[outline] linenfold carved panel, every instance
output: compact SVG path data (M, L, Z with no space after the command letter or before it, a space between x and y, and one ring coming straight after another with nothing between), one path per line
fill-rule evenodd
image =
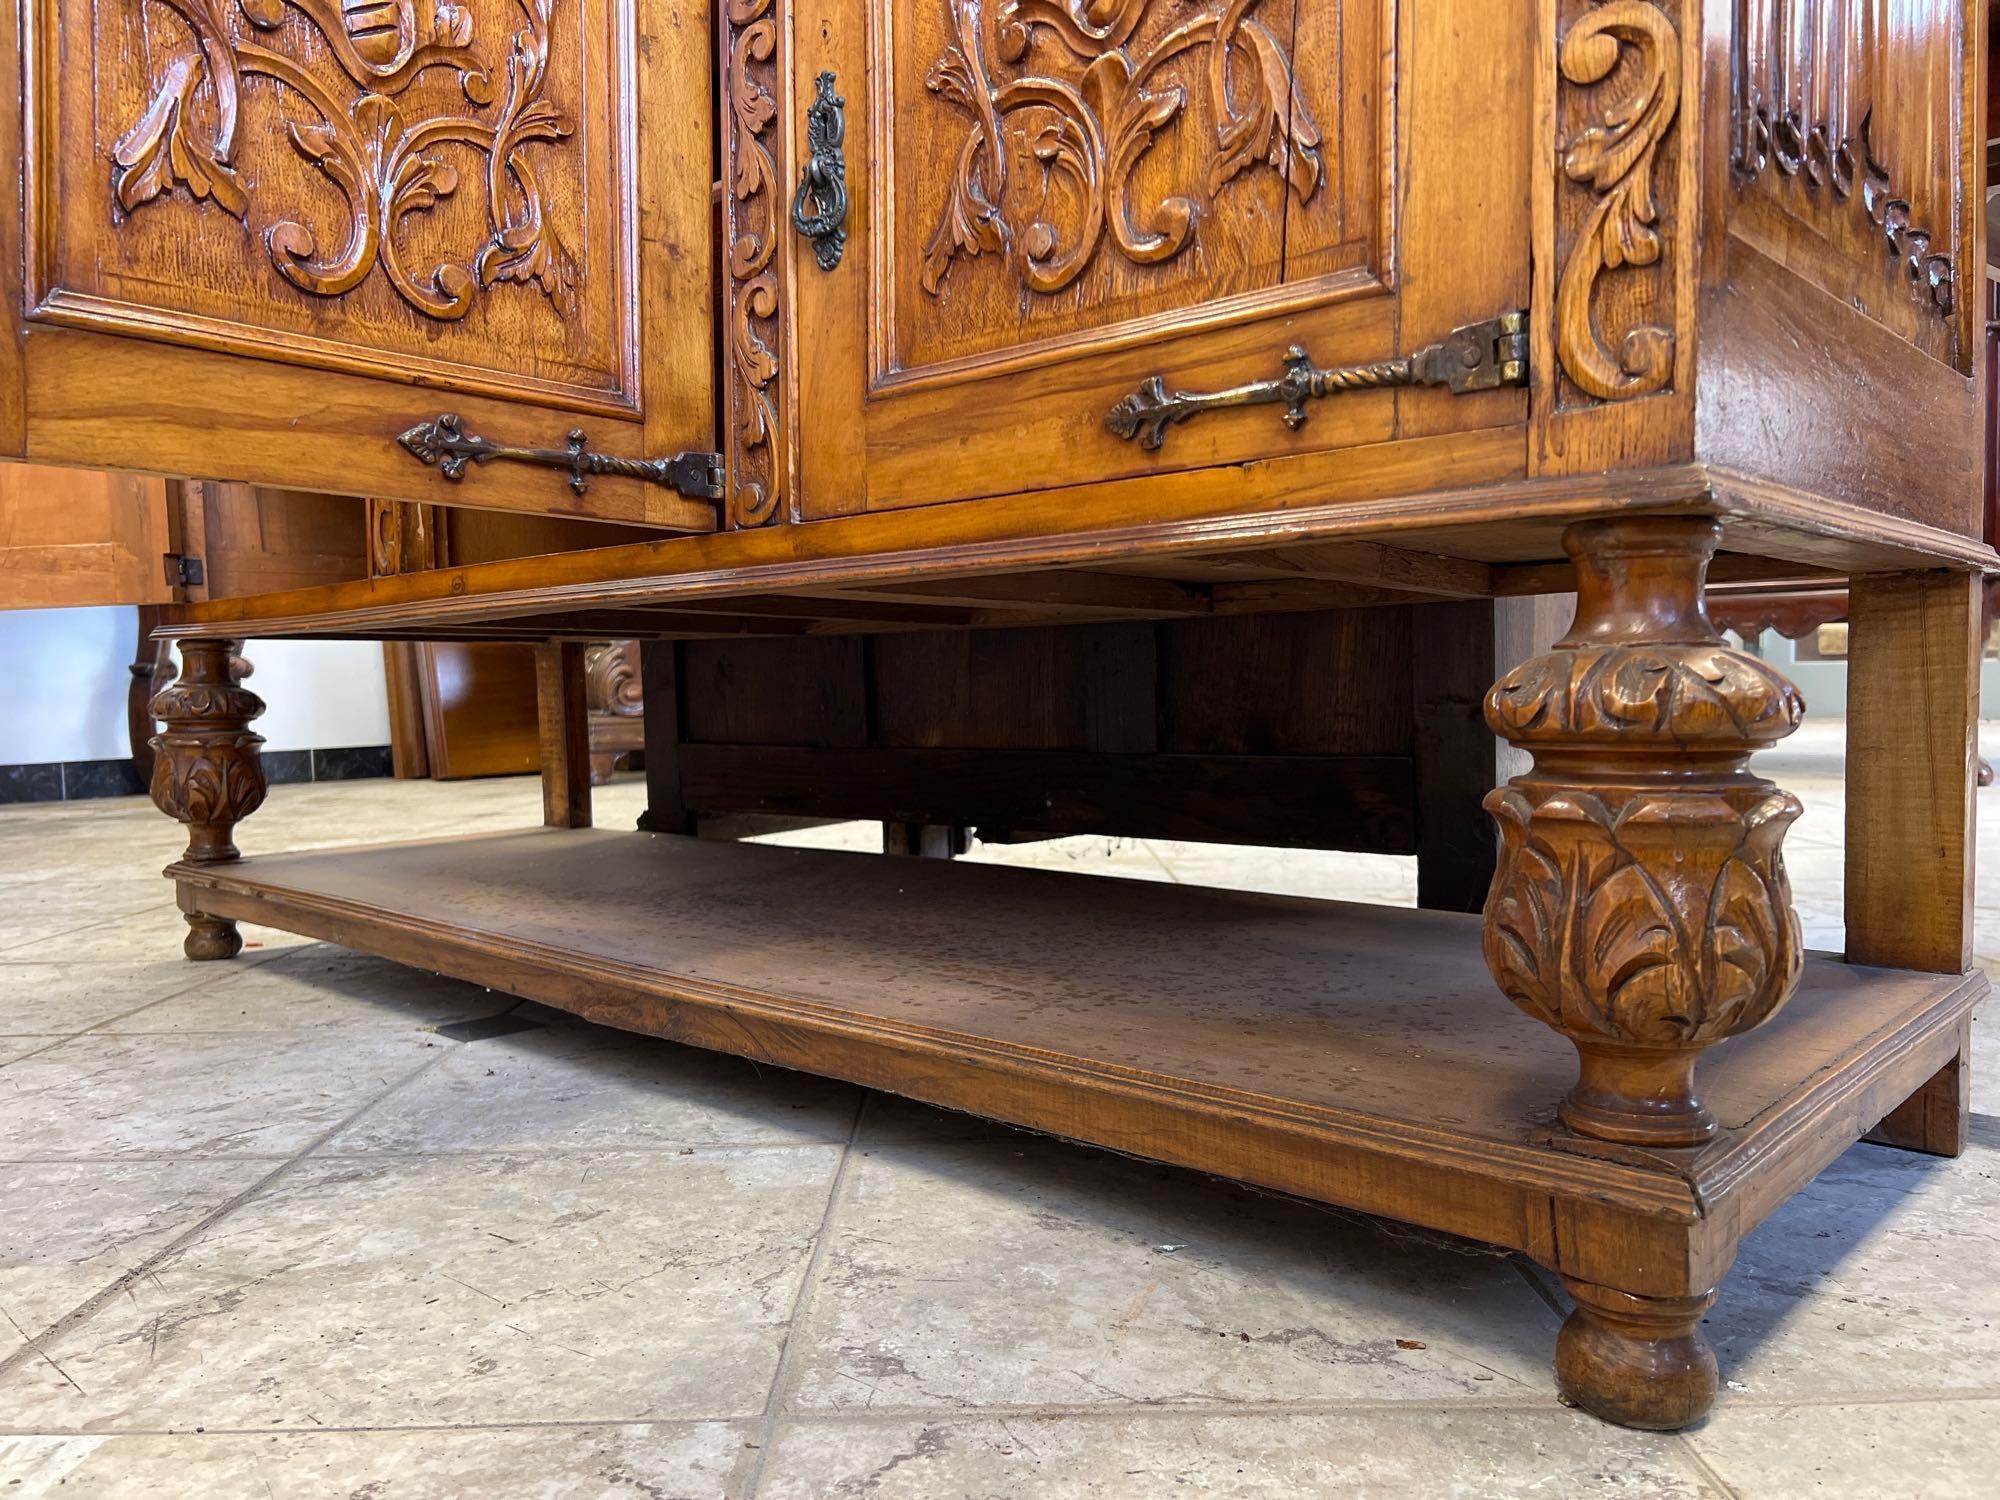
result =
M1732 162L1742 210L1731 227L1797 272L1947 361L1964 364L1958 333L1960 258L1965 6L1950 0L1736 0Z
M1307 275L1371 268L1387 168L1377 80L1383 31L1380 0L1311 4L1280 0L890 0L886 68L894 73L897 117L889 124L895 206L887 272L895 315L890 365L906 369L1081 333L1284 284L1290 246Z
M40 211L31 261L41 316L369 373L428 377L433 383L630 409L635 358L629 311L631 235L621 29L631 24L626 0L145 0L89 7L59 1L44 10L31 171Z

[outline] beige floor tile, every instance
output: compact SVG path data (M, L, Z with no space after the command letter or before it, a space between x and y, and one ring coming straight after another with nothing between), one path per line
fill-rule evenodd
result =
M175 952L171 957L120 963L93 962L74 959L59 961L0 961L0 1033L70 1034L87 1029L182 991L205 987L210 974Z
M1858 1144L1747 1239L1706 1323L1728 1382L1724 1402L1737 1390L1759 1398L1807 1393L2000 1388L2000 1240L1993 1228L2000 1211L2000 1151L1978 1146L1957 1161Z
M60 1036L40 1036L34 1035L18 1036L0 1035L0 1066L32 1053L45 1050L67 1038ZM4 1094L4 1088L0 1086L0 1094Z
M1833 1500L1968 1500L2000 1491L2000 1476L1996 1476L1994 1434L2000 1430L2000 1400L1762 1408L1724 1407L1687 1440L1743 1500L1795 1500L1804 1496L1826 1496Z
M791 1409L1358 1399L1442 1400L1553 1395L1550 1362L1558 1318L1503 1258L1450 1251L1397 1232L1157 1167L1023 1136L1001 1143L884 1143L856 1147L807 1317L795 1335L796 1380Z
M180 920L169 890L163 882L147 896L113 893L97 898L74 893L35 902L13 913L0 928L0 955L41 960L53 959L114 960L131 956L143 958L178 949L162 949L157 941L166 914ZM141 933L154 950L149 954L139 949L133 938Z
M263 1156L292 1154L456 1043L412 1031L242 1035L189 1034L134 1037L89 1034L0 1069L0 1159L53 1159L111 1156Z
M352 1500L622 1500L727 1500L740 1495L755 1453L742 1429L724 1422L693 1424L417 1432L317 1433L300 1436L239 1435L0 1438L0 1492L14 1500L319 1500L342 1496Z
M38 1335L274 1169L274 1163L262 1161L118 1163L0 1164L0 1314L27 1334Z
M1473 1411L1282 1413L1233 1416L1183 1413L786 1425L764 1462L757 1500L937 1500L941 1497L1003 1497L1007 1500L1105 1500L1187 1494L1232 1500L1502 1500L1506 1497L1643 1496L1651 1500L1722 1496L1674 1440L1614 1429L1572 1412Z
M650 1038L567 1021L539 1008L529 1014L554 1018L552 1023L473 1044L351 1124L326 1148L334 1153L672 1149L713 1144L843 1143L850 1134L860 1095L845 1085Z
M177 961L186 964L183 947L188 927L169 890L166 903L119 916L93 921L60 934L59 938L6 949L0 958L66 962L72 961L117 964L147 964ZM308 945L310 939L275 929L240 923L245 958L257 960L284 950ZM221 976L240 959L209 964Z
M840 1154L834 1147L696 1153L304 1162L102 1309L0 1375L0 1408L28 1430L287 1427L742 1418L763 1411L785 1328Z
M356 951L318 943L281 951L259 962L218 965L215 981L119 1018L101 1028L104 1033L129 1034L154 1032L312 1030L340 1027L430 1027L499 1014L519 1003L514 996Z

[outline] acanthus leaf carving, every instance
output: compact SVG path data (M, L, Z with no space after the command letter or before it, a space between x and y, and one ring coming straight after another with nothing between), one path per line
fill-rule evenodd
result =
M310 107L318 119L288 118L287 135L293 150L340 190L348 208L341 244L322 255L314 232L298 218L276 217L262 231L267 255L286 283L315 296L339 297L359 286L379 266L399 297L419 312L442 322L469 314L477 291L504 282L535 283L561 314L569 313L576 260L547 220L539 180L523 148L563 141L573 128L546 96L553 0L515 0L526 22L509 40L505 99L492 123L459 113L408 119L397 97L430 68L454 68L465 100L477 108L493 103L492 78L473 50L473 17L458 5L440 4L421 22L414 0L335 8L324 0L236 0L243 26L232 20L226 0L154 0L181 17L194 46L169 58L144 113L113 148L115 203L128 214L179 186L199 201L212 200L248 226L254 207L236 163L241 93L245 76L263 77ZM462 147L485 161L488 238L465 262L445 260L421 275L408 269L399 243L403 219L433 209L460 190L460 170L439 151ZM306 18L359 95L344 98L307 64L255 39L278 31L290 9ZM214 102L209 111L194 108L204 82Z
M1801 810L1795 798L1756 782L1748 795L1707 791L1633 796L1614 804L1580 788L1543 795L1514 786L1497 789L1486 801L1500 833L1500 857L1486 912L1487 963L1502 991L1527 1013L1567 1034L1675 1048L1711 1044L1767 1020L1792 991L1802 964L1802 944L1779 843Z
M1292 64L1279 40L1250 13L1258 0L1230 0L1171 26L1136 50L1133 45L1153 1L1005 0L991 12L973 0L945 0L956 34L926 76L928 90L970 117L936 226L925 248L921 286L935 297L957 258L1003 255L1020 282L1039 294L1057 293L1081 276L1107 235L1120 254L1135 264L1155 264L1175 258L1193 242L1203 205L1185 193L1170 193L1148 209L1135 211L1128 194L1135 169L1162 131L1175 127L1187 106L1188 83L1168 66L1185 54L1206 48L1208 105L1216 140L1201 182L1210 199L1253 165L1268 165L1302 203L1315 196L1324 174L1321 131L1297 89ZM1029 160L1072 184L1076 221L1060 226L1009 200L1009 132ZM987 57L1027 69L1038 36L1054 39L1041 69L998 78Z
M1582 392L1606 401L1663 391L1672 378L1677 336L1670 326L1638 322L1611 341L1598 327L1596 302L1600 281L1607 272L1656 266L1664 256L1656 171L1659 149L1678 118L1681 92L1681 41L1672 19L1652 0L1594 0L1593 8L1578 18L1562 39L1557 62L1562 80L1601 101L1593 122L1574 134L1562 149L1563 176L1595 195L1559 271L1557 297L1557 353L1564 373ZM1621 69L1630 75L1619 87L1610 84Z

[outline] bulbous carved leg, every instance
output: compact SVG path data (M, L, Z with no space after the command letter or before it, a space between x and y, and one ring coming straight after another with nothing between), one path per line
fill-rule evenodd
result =
M1706 616L1701 591L1720 528L1704 517L1638 517L1576 524L1564 536L1579 578L1576 622L1555 648L1506 674L1487 697L1486 718L1496 734L1533 753L1534 767L1487 797L1502 847L1485 911L1484 954L1499 987L1522 1009L1568 1036L1580 1052L1580 1077L1559 1110L1572 1131L1654 1148L1698 1145L1715 1132L1715 1122L1694 1091L1695 1061L1703 1048L1762 1023L1790 996L1800 972L1801 942L1780 850L1783 833L1801 811L1795 799L1747 770L1748 757L1796 729L1804 707L1795 687L1759 660L1727 647Z
M181 641L182 675L152 698L149 711L166 726L150 743L156 755L150 794L158 807L187 826L190 840L183 859L193 863L217 863L239 858L232 836L234 825L262 804L267 790L259 754L263 739L247 727L264 710L264 703L237 680L249 670L235 654L241 642L205 639ZM232 920L189 911L185 952L191 960L229 959L241 950L241 939Z
M1714 1299L1714 1292L1682 1297L1641 1297L1565 1277L1565 1282L1577 1304L1559 1332L1556 1364L1559 1392L1567 1400L1604 1419L1629 1427L1668 1430L1689 1426L1708 1412L1718 1387L1715 1354L1698 1326Z

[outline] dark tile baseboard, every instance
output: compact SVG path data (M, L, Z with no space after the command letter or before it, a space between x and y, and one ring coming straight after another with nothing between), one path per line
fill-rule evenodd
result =
M128 758L68 762L0 765L0 804L42 803L145 794L146 790ZM267 752L261 758L267 782L273 785L386 777L392 774L392 757L389 745Z

